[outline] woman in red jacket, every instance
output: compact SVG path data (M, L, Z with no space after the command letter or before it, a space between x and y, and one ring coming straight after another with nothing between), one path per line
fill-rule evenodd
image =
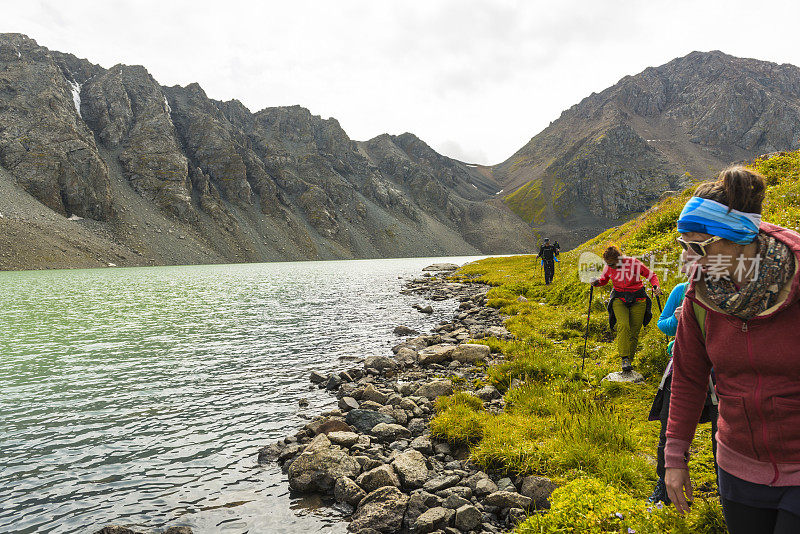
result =
M665 453L667 493L679 511L686 511L692 494L687 462L688 451L705 399L710 369L714 368L719 404L717 448L719 490L730 534L784 534L800 532L800 280L800 234L759 220L765 191L764 177L740 166L723 171L717 182L701 184L684 208L678 221L679 239L695 268L684 304L695 303L705 309L704 330L699 327L694 305L683 305L676 335L672 389Z
M623 256L619 248L610 245L603 253L603 258L606 264L600 277L592 281L593 286L602 286L611 281L614 286L608 308L612 326L616 323L618 352L621 359L622 371L626 373L632 370L631 364L638 344L638 338L641 327L647 324L652 315L649 309L650 303L640 277L645 277L651 284L656 295L661 295L658 277L636 258Z

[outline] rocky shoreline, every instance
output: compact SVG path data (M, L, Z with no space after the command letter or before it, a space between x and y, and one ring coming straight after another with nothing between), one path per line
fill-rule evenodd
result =
M330 375L311 373L310 381L338 396L338 408L319 415L295 434L260 449L258 463L277 462L288 476L292 492L321 494L334 498L337 507L350 518L349 531L361 534L390 533L495 533L510 529L532 512L549 508L549 497L555 487L548 478L533 476L511 478L500 474L484 472L470 462L466 446L454 446L431 437L429 423L434 414L436 398L454 393L454 384L462 384L465 392L480 400L488 411L500 412L505 404L496 387L481 384L486 375L479 362L494 363L503 355L490 354L490 347L466 342L486 337L507 338L512 337L503 325L505 317L485 304L489 286L473 282L455 282L444 276L428 274L405 284L402 293L432 300L458 299L460 303L452 321L436 325L431 334L423 335L400 326L394 332L409 337L392 348L392 354L368 356L361 366ZM427 307L414 305L423 314Z

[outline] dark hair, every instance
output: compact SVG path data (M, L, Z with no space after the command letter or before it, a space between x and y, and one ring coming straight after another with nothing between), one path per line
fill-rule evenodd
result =
M694 196L712 200L728 206L729 210L734 209L744 212L761 214L762 210L762 205L765 195L765 178L759 173L741 166L735 166L723 170L716 181L703 183L696 188Z
M602 255L604 261L608 264L615 264L619 258L622 254L621 250L617 247L612 245L605 250Z

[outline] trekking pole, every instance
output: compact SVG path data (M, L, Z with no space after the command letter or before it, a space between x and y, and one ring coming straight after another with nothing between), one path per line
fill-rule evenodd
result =
M588 309L587 316L587 323L585 335L585 342L582 360L581 371L583 374L584 370L585 360L588 341L589 324L593 294L594 285L590 285L590 296Z
M660 298L659 295L655 295L657 303L659 308L659 312L660 314L663 313L663 309L660 302ZM664 334L666 335L667 342L669 342L669 335Z

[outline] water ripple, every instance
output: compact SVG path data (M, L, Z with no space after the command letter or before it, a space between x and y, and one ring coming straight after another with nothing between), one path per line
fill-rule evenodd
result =
M335 371L350 365L340 358L385 354L395 340L390 331L398 323L422 330L452 314L454 302L435 302L433 319L410 308L419 299L399 295L400 276L409 277L436 259L410 259L0 273L0 443L0 532L79 532L111 523L120 523L146 530L172 525L192 526L195 532L344 533L345 528L335 515L288 495L285 478L275 466L258 466L254 458L259 447L304 425L303 417L334 405L334 397L312 390L307 378L310 370ZM307 396L311 406L299 410L297 400ZM461 263L475 258L449 259Z

